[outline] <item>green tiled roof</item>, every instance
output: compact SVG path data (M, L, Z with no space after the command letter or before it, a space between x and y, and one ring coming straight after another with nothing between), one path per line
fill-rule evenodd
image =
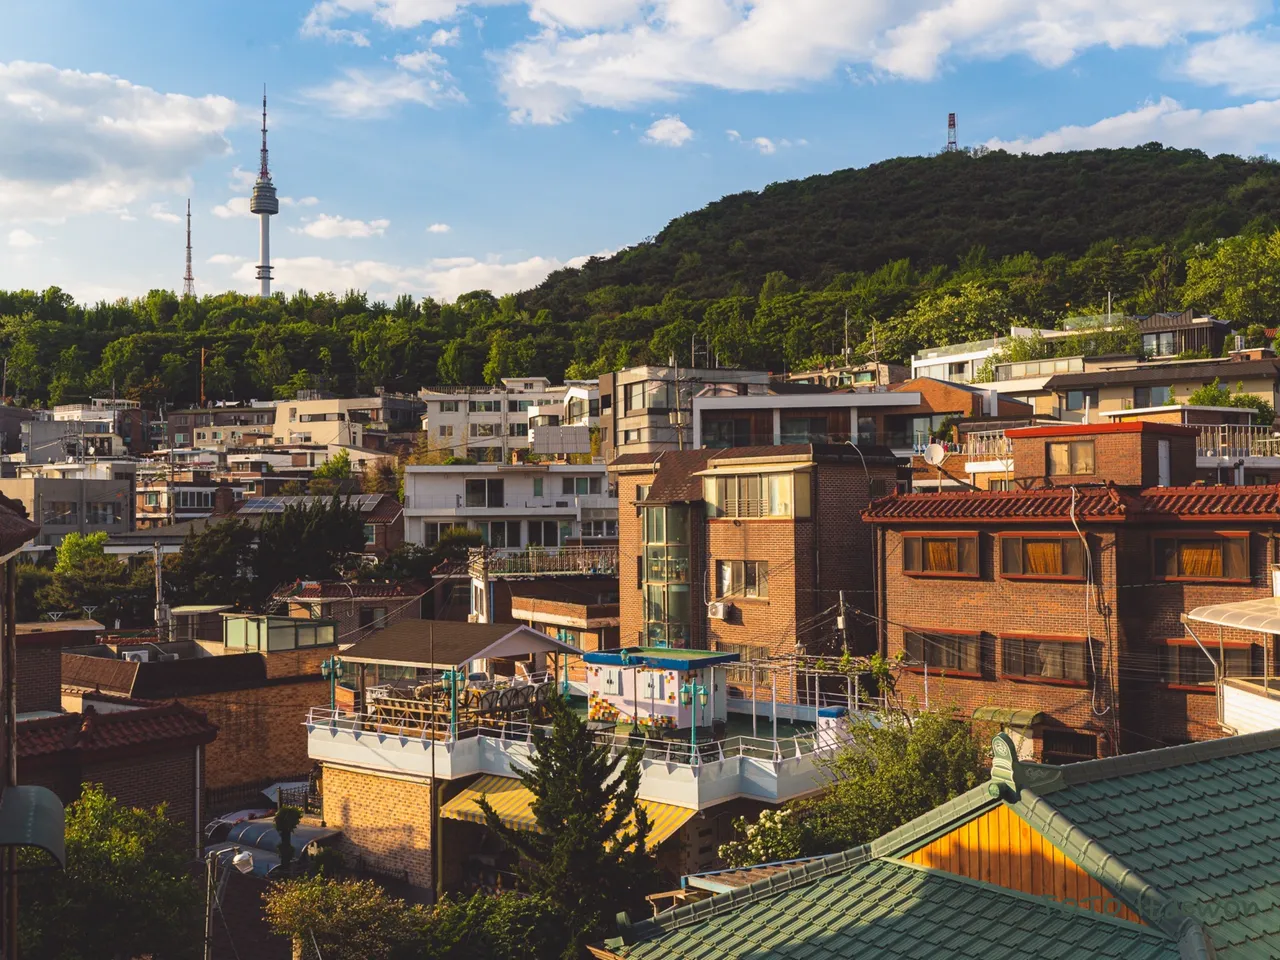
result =
M928 960L943 957L965 960L1028 960L1032 958L1146 960L1174 960L1180 956L1177 944L1159 931L896 860L873 859L776 893L743 898L728 893L635 926L640 942L610 946L611 951L629 960L757 960L780 958L811 960Z
M1050 818L1044 833L1070 853L1065 834L1071 829L1094 846L1076 859L1091 874L1108 868L1114 878L1125 869L1162 895L1180 914L1200 921L1214 945L1219 960L1247 960L1280 957L1280 732L1266 732L1062 767L1059 782L1025 790L1015 807L1025 819Z

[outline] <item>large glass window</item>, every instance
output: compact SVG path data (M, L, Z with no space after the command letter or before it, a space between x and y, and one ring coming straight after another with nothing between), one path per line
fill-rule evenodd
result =
M1172 642L1162 648L1157 659L1160 671L1159 682L1177 685L1211 684L1216 680L1215 666L1219 661L1219 651L1214 644L1208 645L1212 660L1192 640L1186 643ZM1246 677L1260 675L1256 661L1260 660L1260 646L1249 644L1234 644L1223 648L1225 676Z
M903 569L905 573L920 575L977 577L979 573L978 560L978 540L977 535L952 536L918 535L904 535L902 550Z
M794 444L821 444L829 442L829 438L826 417L783 417L781 421L781 443L785 445Z
M1165 406L1171 404L1171 386L1140 386L1134 388L1134 407L1138 409L1153 407Z
M932 669L960 674L981 675L980 636L975 634L957 634L908 628L904 632L904 646L911 667L926 665Z
M1142 338L1143 344L1143 351L1149 356L1158 357L1173 356L1178 353L1175 333L1171 331L1160 333L1144 334Z
M1095 447L1092 439L1083 441L1055 442L1046 444L1047 470L1049 476L1091 475L1095 473Z
M1248 535L1238 536L1159 537L1154 538L1154 573L1157 578L1215 579L1244 581L1250 578L1248 551L1249 541Z
M702 438L704 446L708 448L722 449L747 446L751 445L751 422L749 418L734 418L732 419L708 419L703 422Z
M1087 406L1091 409L1097 409L1099 398L1099 391L1095 389L1083 389L1079 390L1068 390L1066 394L1066 410L1071 411L1083 411Z
M504 479L466 479L465 484L465 507L492 508L499 508L505 506L504 485Z
M768 561L749 561L717 560L716 565L716 594L718 598L729 599L745 597L750 598L768 598Z
M1075 535L1067 537L1047 538L1023 537L1000 537L1001 553L1001 573L1006 576L1035 578L1042 577L1085 578L1085 560L1084 545Z
M704 496L710 517L750 518L755 517L807 517L809 513L807 475L795 477L791 474L759 474L704 478Z
M1084 683L1088 681L1088 651L1086 642L1020 637L1002 637L1002 653L1001 676L1025 680L1061 681Z
M685 506L654 506L643 509L644 554L640 572L645 601L646 642L664 644L687 645L692 636L692 616L690 594L691 575L689 549L689 508Z

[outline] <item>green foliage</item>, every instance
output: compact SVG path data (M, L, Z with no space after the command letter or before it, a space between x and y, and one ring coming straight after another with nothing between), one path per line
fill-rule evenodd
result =
M89 562L103 556L109 535L104 530L85 535L75 532L66 534L57 549L54 570L55 574L72 572L79 569Z
M278 809L273 819L273 824L280 838L277 850L280 858L280 869L286 876L290 872L295 855L295 851L291 841L292 835L302 818L302 811L295 807L284 805Z
M389 458L378 458L373 460L366 461L361 477L361 492L369 494L386 494L394 496L398 495L399 485L395 461Z
M483 540L478 530L456 527L447 530L431 548L405 542L394 549L371 572L372 578L387 580L417 580L429 583L433 569L442 562L466 560L469 549L482 545Z
M1245 392L1242 383L1238 383L1236 392L1232 393L1225 387L1221 385L1219 378L1215 378L1210 384L1205 384L1190 394L1185 401L1190 406L1213 406L1243 408L1255 410L1254 420L1261 425L1271 425L1275 419L1275 409L1271 404L1254 394Z
M504 893L496 896L478 894L461 901L443 900L432 911L414 956L442 960L474 960L482 957L486 960L550 960L562 954L571 935L554 900L539 896L528 897L511 893Z
M786 805L786 815L764 818L753 827L742 819L735 822L740 838L720 847L720 854L730 865L743 866L764 861L751 859L761 854L773 860L835 852L864 844L929 811L987 778L984 748L965 721L949 712L925 711L912 716L894 709L879 716L880 726L860 717L850 721L847 730L849 741L825 766L831 781L829 788L818 796Z
M492 832L521 855L521 877L530 892L556 903L569 932L561 955L568 960L578 957L583 945L603 935L618 912L626 909L635 915L645 907L644 896L656 889L656 866L646 844L650 826L643 808L637 801L641 756L638 750L614 757L612 749L589 738L585 723L561 697L550 699L551 734L535 728L529 769L521 773L521 782L535 797L530 807L541 832L516 830L504 825L485 798L477 801Z
M123 807L97 784L85 784L79 799L66 808L66 872L48 870L36 853L22 852L23 866L32 870L22 875L19 933L21 956L47 960L116 960L121 957L153 956L173 960L199 957L203 938L203 889L190 865L190 833L166 818L164 805L151 810Z
M412 955L404 952L417 942L426 921L427 911L419 905L406 905L404 901L391 897L377 884L367 880L334 881L318 876L273 883L263 896L265 916L275 933L291 938L302 947L302 956L308 960L317 960L316 947L322 960L390 960L394 957Z
M352 469L351 459L348 451L343 449L313 470L312 475L313 479L328 480L344 480L350 477Z
M49 566L23 561L18 563L16 568L17 578L16 589L17 611L17 623L36 622L45 611L42 604L37 599L41 591L52 583L53 573Z
M148 611L153 601L153 566L149 560L133 569L116 557L105 554L104 549L108 536L104 531L83 535L73 532L65 536L57 551L51 575L27 573L27 589L34 590L32 598L37 612L73 611L79 615L86 615L88 606L93 608L93 616L107 623L117 618L130 627L154 618ZM37 579L45 581L38 589L33 586Z

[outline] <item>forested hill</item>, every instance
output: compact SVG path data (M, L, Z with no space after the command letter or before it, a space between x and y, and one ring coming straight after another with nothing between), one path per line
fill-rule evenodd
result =
M580 271L561 271L522 298L531 308L548 307L571 316L590 312L587 293L607 287L624 287L627 307L656 302L673 289L691 300L757 292L768 272L779 271L806 287L825 287L844 272L873 271L892 260L909 259L914 266L952 265L976 246L995 259L1028 251L1042 258L1057 255L1080 257L1099 239L1144 240L1180 248L1237 233L1254 221L1271 222L1280 208L1280 166L1265 160L1149 146L1038 155L1014 155L1001 151L898 158L868 166L771 185L762 191L731 195L672 221L660 234Z
M200 395L202 350L205 394L213 400L292 396L311 387L351 396L380 386L405 391L435 384L495 383L503 376L591 377L635 363L691 360L695 338L700 361L771 370L819 365L841 352L847 333L853 356L905 360L917 349L1007 333L1010 325L1052 326L1066 316L1103 312L1109 300L1118 314L1194 308L1215 313L1256 339L1280 320L1279 164L1153 146L1036 156L950 154L899 159L732 196L671 222L659 236L577 270L562 270L531 291L501 298L478 290L447 304L408 296L374 303L360 291L255 297L232 292L183 299L156 289L133 300L82 306L61 290L0 292L0 353L7 361L7 385L21 403L60 403L113 392L155 404L192 404Z

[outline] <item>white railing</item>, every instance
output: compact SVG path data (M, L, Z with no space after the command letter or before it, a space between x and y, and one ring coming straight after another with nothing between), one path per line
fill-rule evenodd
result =
M426 511L456 512L460 511L547 510L616 509L619 504L616 495L600 494L581 495L571 494L505 499L500 503L469 503L463 494L427 496L420 496L409 493L405 509L415 512Z
M500 548L489 550L487 556L488 574L492 576L555 573L596 574L608 576L616 575L618 568L618 549L616 545L568 546L552 547ZM471 551L470 565L475 571L481 562L479 549Z
M965 433L961 449L962 455L970 459L1006 459L1012 456L1012 447L1010 439L1006 436L1003 430Z
M1197 445L1197 457L1232 459L1244 457L1280 457L1280 438L1271 427L1260 425L1201 425Z

